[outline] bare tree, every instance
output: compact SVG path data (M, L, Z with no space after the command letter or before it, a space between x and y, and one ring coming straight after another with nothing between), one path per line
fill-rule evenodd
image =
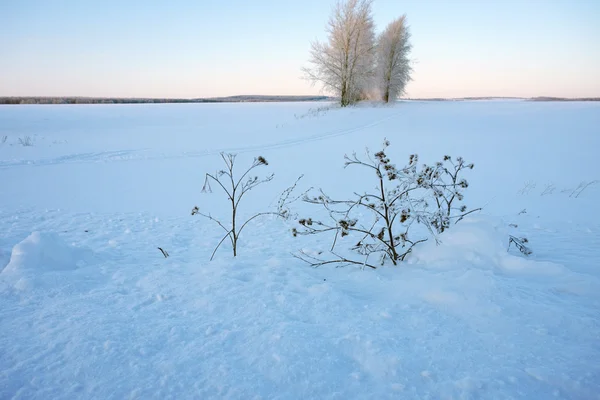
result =
M339 96L341 106L346 106L354 103L364 97L374 73L375 41L374 24L372 16L372 0L338 0L327 25L328 41L324 43L317 41L311 42L310 61L312 67L302 69L306 76L313 84L318 83L322 84L324 90Z
M406 16L404 15L399 18L391 22L379 36L377 42L377 58L376 80L382 99L387 103L396 99L405 93L405 88L410 79L410 75L412 71L408 55L412 47L410 43L410 33L406 23Z

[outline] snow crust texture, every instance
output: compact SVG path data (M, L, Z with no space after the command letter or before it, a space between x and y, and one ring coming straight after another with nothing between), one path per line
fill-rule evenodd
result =
M504 102L401 103L394 107L363 107L314 111L323 104L280 104L0 107L0 135L11 135L0 151L0 309L0 399L600 399L600 227L597 203L600 185L591 185L577 197L572 194L581 182L600 178L594 159L600 140L595 130L600 124L600 108L597 104ZM277 175L268 188L251 193L243 212L245 216L276 203L278 194L304 172L307 186L324 186L336 195L371 189L372 181L355 188L364 176L343 170L343 153L375 146L386 137L391 140L390 157L399 161L416 151L424 159L452 152L476 164L465 198L469 205L485 207L440 236L417 247L402 266L365 270L356 267L313 269L292 256L296 250L320 251L329 247L331 237L291 237L292 222L260 217L250 224L240 242L240 255L233 259L227 246L209 263L208 259L223 234L217 226L189 215L194 204L218 217L228 215L222 196L200 193L203 173L219 169L218 149L238 149L240 163L262 154ZM534 253L528 257L508 248L508 234L528 237ZM18 135L34 136L34 147L17 146ZM300 203L295 210L304 215L313 209ZM507 142L518 136L526 148ZM169 251L168 259L156 247Z

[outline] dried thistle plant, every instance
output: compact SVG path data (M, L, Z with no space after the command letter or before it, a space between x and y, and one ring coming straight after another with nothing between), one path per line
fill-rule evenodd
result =
M411 237L411 227L418 225L425 226L434 236L444 231L467 215L481 209L468 210L462 202L468 182L460 176L463 171L473 169L474 165L466 163L462 158L453 159L449 156L444 157L444 161L431 166L425 165L419 168L419 157L415 154L409 156L407 164L401 168L392 163L386 152L391 143L386 139L381 150L371 155L367 148L366 157L360 158L355 153L351 156L345 156L345 167L359 167L371 170L375 174L376 188L374 192L355 193L353 198L346 200L333 200L322 190L312 195L306 195L303 200L308 203L319 205L326 211L328 219L304 218L297 220L299 226L292 230L293 236L320 234L329 232L334 235L330 251L333 259L326 259L300 252L296 257L314 266L330 264L346 265L354 264L372 268L383 265L388 259L394 266L403 261L416 245L429 239L423 236L416 238ZM362 256L361 260L343 256L335 249L339 240L351 235L359 237L351 249ZM369 261L375 254L380 258L378 262Z
M225 231L225 234L215 248L209 260L213 259L217 251L224 241L230 239L234 258L238 253L238 244L240 235L249 222L260 216L269 215L279 215L275 212L261 212L253 215L244 221L239 222L239 209L241 201L248 192L261 184L271 181L275 175L272 174L262 178L255 175L250 175L252 171L259 167L268 165L267 160L261 156L255 158L251 165L237 178L235 174L235 165L236 155L229 153L221 153L221 157L225 165L225 169L219 171L215 174L206 174L202 192L212 192L211 182L223 191L226 195L231 207L231 218L226 222L222 220L215 218L209 214L205 213L196 205L192 210L191 215L199 215L212 221Z

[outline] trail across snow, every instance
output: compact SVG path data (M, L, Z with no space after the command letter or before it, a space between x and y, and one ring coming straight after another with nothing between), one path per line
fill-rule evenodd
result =
M309 118L293 118L315 104L224 105L210 109L211 120L201 107L183 106L0 108L1 129L40 135L32 148L0 146L0 181L5 189L0 200L0 399L306 399L550 399L600 399L600 225L595 203L600 187L592 184L579 198L568 197L581 180L595 179L590 146L599 142L590 124L600 121L597 104L542 105L522 102L404 103L394 108L361 108L328 111ZM266 218L254 220L242 238L239 257L233 259L224 246L213 262L207 261L222 233L209 222L188 215L195 204L217 216L228 215L218 194L200 194L203 173L220 168L215 149L261 150L277 177L267 188L251 194L242 212L247 215L266 206L303 171L306 175L301 185L320 186L342 194L362 176L343 169L343 153L378 144L385 136L393 140L390 149L399 160L411 153L444 155L459 141L465 158L476 163L466 197L472 206L485 205L484 212L471 216L440 237L441 243L428 242L417 248L404 265L377 269L309 267L293 257L293 251L327 249L330 237L291 237L292 222ZM507 168L500 168L506 136L522 136L522 143L539 145L536 151L516 149ZM528 259L506 246L508 233L527 235L535 253ZM488 125L495 135L499 126L528 128L518 133L508 129L502 139L478 132ZM203 116L200 131L210 126L214 135L197 137L193 128L194 112ZM560 130L547 131L548 118L557 127L572 125L568 140ZM243 132L265 128L252 145ZM145 137L138 124L160 126ZM184 133L170 135L176 115ZM42 133L34 116L50 120ZM555 166L565 154L579 161ZM404 138L405 124L420 134ZM298 203L297 213L312 212L310 207ZM240 154L239 162L249 162L254 154ZM550 181L558 188L542 196ZM165 259L157 247L166 249L171 256Z
M252 152L263 152L269 150L273 150L307 144L313 142L335 137L342 136L372 128L397 116L400 112L396 112L389 115L366 124L356 127L331 130L312 135L277 141L272 143L263 143L256 145L237 147L225 147L196 152L186 151L181 154L175 154L168 156L161 154L152 155L149 149L112 151L83 153L71 154L54 158L37 160L33 159L0 161L0 168L30 165L40 166L67 163L104 162L113 162L122 161L164 159L175 158L195 158L219 155L221 152L238 154Z

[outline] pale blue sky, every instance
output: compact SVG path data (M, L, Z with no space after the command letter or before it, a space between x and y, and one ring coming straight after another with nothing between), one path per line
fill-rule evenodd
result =
M320 90L302 79L301 67L306 65L311 39L325 39L325 26L334 0L277 1L273 0L242 1L190 0L169 1L107 0L99 1L71 0L0 0L0 95L159 97L204 97L243 94L318 94ZM413 37L414 79L408 86L408 95L412 97L517 96L600 96L600 0L425 1L375 0L373 9L378 32L392 19L406 12Z

